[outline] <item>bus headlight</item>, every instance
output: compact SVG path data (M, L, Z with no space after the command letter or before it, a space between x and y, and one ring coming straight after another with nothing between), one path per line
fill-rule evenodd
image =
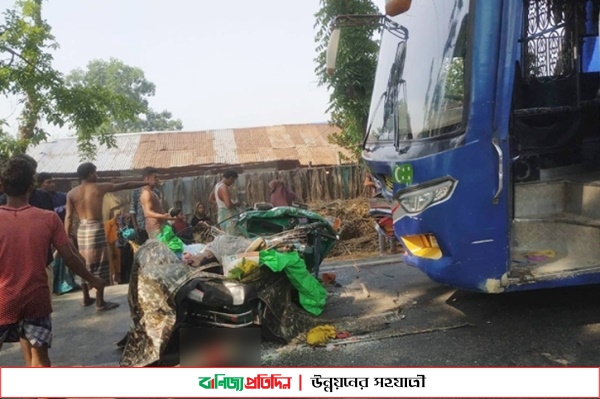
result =
M451 197L458 181L451 177L444 177L404 189L399 191L394 195L394 199L398 202L399 206L395 207L394 218L396 220L405 215L415 215L421 213L426 209L432 206L442 203Z

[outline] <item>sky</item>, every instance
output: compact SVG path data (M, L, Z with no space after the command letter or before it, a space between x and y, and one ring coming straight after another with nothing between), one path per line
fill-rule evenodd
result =
M266 126L281 124L327 122L329 118L326 111L329 95L325 87L318 87L315 72L314 14L319 10L319 0L257 0L251 2L247 0L213 1L199 0L45 0L43 16L52 27L52 32L61 47L54 54L54 68L66 74L76 68L85 67L90 60L116 58L143 70L147 79L156 84L156 95L149 100L154 111L167 110L182 121L186 131ZM0 119L8 119L11 131L16 132L16 118L19 109L15 98L0 98ZM43 125L55 137L67 136L69 130ZM11 8L15 0L0 0L0 10Z

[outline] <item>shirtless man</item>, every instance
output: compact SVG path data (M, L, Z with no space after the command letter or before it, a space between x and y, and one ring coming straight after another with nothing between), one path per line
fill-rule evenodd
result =
M144 186L147 182L130 182L117 184L97 182L96 166L91 163L83 163L78 167L77 172L82 183L67 194L67 204L65 222L65 229L72 242L74 237L72 232L73 218L75 213L80 221L76 237L79 247L79 251L85 260L88 270L95 276L101 279L105 285L110 285L110 278L109 255L102 214L103 197L106 193L135 188ZM90 297L88 284L82 281L83 301L82 306L91 306L95 301L97 311L108 310L116 308L118 304L104 301L104 288L97 289L96 299Z
M140 201L145 218L145 226L149 239L156 239L161 232L163 227L168 221L175 219L165 212L159 198L154 189L159 185L160 181L158 175L158 170L153 168L147 168L144 172L146 184L142 189L140 197Z

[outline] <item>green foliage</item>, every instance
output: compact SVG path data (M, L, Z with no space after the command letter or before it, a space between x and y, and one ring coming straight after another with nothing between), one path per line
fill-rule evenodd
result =
M316 50L318 54L315 60L317 66L315 70L319 85L327 87L330 93L329 105L327 111L331 113L331 122L340 128L342 132L332 134L329 139L332 143L337 144L351 151L356 161L360 159L361 145L366 130L376 68L379 43L374 37L380 28L373 26L356 26L342 28L341 32L335 72L332 76L327 73L326 62L326 52L331 30L330 25L336 16L351 14L378 14L379 10L371 0L321 0L321 9L315 14L317 31L315 39L317 46Z
M98 143L110 146L114 146L114 140L111 135L97 129L114 118L133 119L140 111L140 106L125 96L98 85L84 86L76 84L68 85L62 74L54 69L52 65L53 58L50 52L57 49L58 45L51 33L51 28L42 17L42 0L17 0L14 9L9 9L4 12L4 22L0 24L0 94L6 97L16 96L22 108L19 118L18 137L13 137L1 127L7 126L4 120L0 126L0 157L6 157L16 153L24 153L30 145L34 145L46 139L49 134L38 126L39 121L44 120L50 124L61 128L67 126L75 130L82 160L94 158L97 149L95 139L98 135Z
M81 85L85 87L103 87L128 98L137 105L141 111L134 119L123 117L115 117L103 124L99 131L105 133L119 133L149 131L181 130L183 126L181 120L173 120L169 111L155 112L149 106L148 98L155 95L156 86L147 80L142 69L130 66L117 59L112 58L108 61L100 60L94 60L87 64L87 70L78 69L71 72L67 77L67 83Z
M464 59L455 56L446 68L447 72L446 84L445 89L445 96L461 103L464 96Z

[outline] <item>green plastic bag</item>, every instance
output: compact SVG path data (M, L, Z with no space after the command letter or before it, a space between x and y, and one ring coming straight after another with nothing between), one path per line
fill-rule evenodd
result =
M292 284L299 291L299 300L302 307L310 313L316 316L320 315L324 309L326 301L327 292L315 277L311 275L307 269L304 261L297 252L283 253L273 250L264 250L259 252L259 264L264 265L268 267L275 272L279 272L284 271Z
M184 248L184 243L180 238L175 235L171 226L167 224L162 229L161 233L157 236L157 240L167 245L173 252L178 253L182 253Z

